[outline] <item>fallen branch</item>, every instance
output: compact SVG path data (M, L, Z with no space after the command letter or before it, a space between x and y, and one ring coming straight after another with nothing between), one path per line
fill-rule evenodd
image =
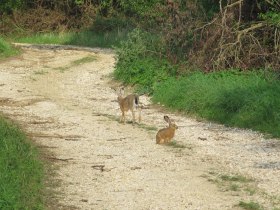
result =
M262 27L266 25L262 22L259 23L251 26L250 27L237 32L238 34L237 40L240 41L240 39L242 35L246 34L251 31Z

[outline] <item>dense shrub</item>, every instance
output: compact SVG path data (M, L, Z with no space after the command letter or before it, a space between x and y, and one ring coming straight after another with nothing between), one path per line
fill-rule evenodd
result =
M163 58L161 59L156 56L157 41L151 34L136 29L130 33L127 40L122 42L121 43L120 47L116 48L117 57L118 61L114 73L115 78L123 81L124 83L129 84L137 85L141 92L146 92L151 93L153 89L155 83L166 79L176 73L175 67L170 64L167 60ZM154 45L150 45L151 42Z

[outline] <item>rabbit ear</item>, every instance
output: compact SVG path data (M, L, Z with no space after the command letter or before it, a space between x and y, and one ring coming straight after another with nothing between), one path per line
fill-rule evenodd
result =
M165 121L170 124L170 118L166 115L165 114L164 119Z

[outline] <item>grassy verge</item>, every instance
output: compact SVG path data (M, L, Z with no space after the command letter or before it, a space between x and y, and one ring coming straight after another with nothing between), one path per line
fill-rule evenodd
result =
M39 160L37 151L31 146L26 137L17 127L0 116L0 191L0 209L43 209L43 203L41 195L42 188L43 170L42 164Z
M18 54L18 50L17 50L14 48L6 41L0 36L0 59L3 58L4 58Z
M226 71L228 72L211 73L206 75L198 72L178 79L174 78L170 78L159 84L155 88L154 94L153 98L154 102L159 102L168 106L174 109L189 113L195 114L201 117L228 125L244 128L249 128L270 134L276 137L280 137L280 82L276 79L272 78L268 79L261 74L256 72L242 73L235 71Z
M40 33L33 35L24 37L16 38L13 40L16 42L26 43L47 44L54 44L73 45L91 47L95 47L110 48L113 46L118 46L120 42L120 41L125 39L127 35L128 31L124 29L122 30L116 30L105 32L99 33L92 31L85 31L74 33L76 32L54 33Z

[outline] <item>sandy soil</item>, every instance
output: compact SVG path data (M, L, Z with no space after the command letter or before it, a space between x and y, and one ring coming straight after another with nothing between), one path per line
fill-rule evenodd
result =
M280 140L266 139L258 133L246 130L234 129L211 123L198 121L175 113L171 113L151 104L148 97L141 95L140 100L144 107L142 111L142 123L134 126L130 123L122 124L118 122L120 112L116 99L116 94L112 87L116 85L111 78L115 62L114 53L109 50L52 46L39 46L21 45L23 52L20 56L0 62L0 107L2 112L19 123L37 145L47 152L43 157L55 165L55 177L51 178L53 184L48 183L54 194L48 195L48 209L140 209L171 209L212 210L243 209L238 205L240 201L258 203L266 209L280 208ZM175 136L176 143L172 146L163 146L154 144L157 130L166 126L163 117L166 113L174 119L179 127ZM239 177L236 181L229 179L232 177ZM131 120L130 112L127 120Z

